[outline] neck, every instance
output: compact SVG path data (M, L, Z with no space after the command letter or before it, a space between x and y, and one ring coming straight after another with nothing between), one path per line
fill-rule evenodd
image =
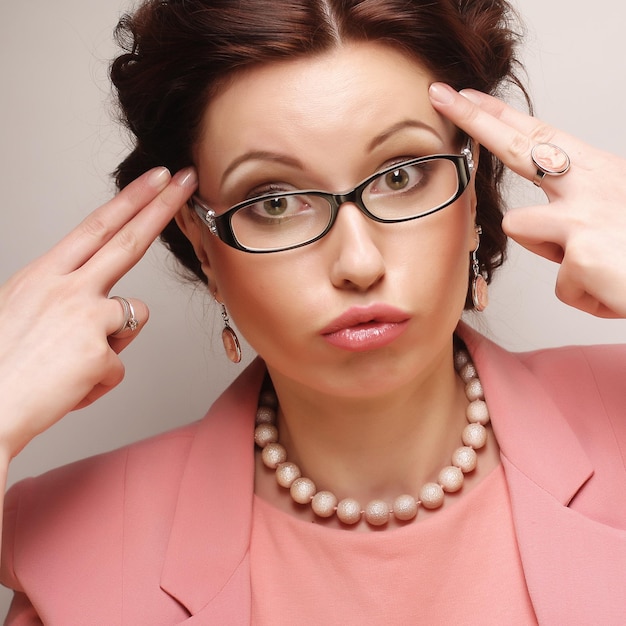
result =
M290 384L274 371L272 376L279 401L278 426L281 444L288 450L289 459L297 464L305 475L313 479L319 489L330 489L340 498L349 496L366 501L372 498L392 498L403 492L413 493L424 483L433 480L459 443L460 434L465 424L465 408L467 404L463 384L455 374L451 353L421 378L380 396L345 398L328 395Z
M361 398L357 400L307 393L289 393L290 385L283 386L283 407L276 417L277 397L262 393L254 438L263 452L257 456L256 493L291 514L308 521L343 527L357 527L367 530L405 523L414 519L418 509L428 514L444 505L446 493L452 496L449 501L470 490L499 463L499 451L494 439L484 452L489 433L489 417L480 381L467 353L463 350L455 355L454 362L459 376L452 374L445 359L418 383L406 385L390 394ZM463 446L454 448L451 432L460 430L459 422L465 423L465 417L469 423L462 431ZM278 441L276 423L283 428L282 446ZM289 488L291 500L282 496L280 488ZM443 466L434 478L435 459ZM483 457L477 471L477 450ZM280 390L280 375L273 378ZM273 482L268 468L276 472ZM363 499L370 500L363 509ZM368 524L359 525L364 517Z

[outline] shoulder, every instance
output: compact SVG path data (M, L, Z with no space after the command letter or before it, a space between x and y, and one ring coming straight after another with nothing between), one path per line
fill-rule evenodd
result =
M626 456L626 345L620 344L568 346L516 353L507 351L472 329L462 325L460 335L467 344L494 403L504 412L514 412L517 417L545 434L547 423L555 421L555 410L565 420L593 457L604 454L600 442L617 450L617 459L621 456L620 449ZM531 417L527 413L532 405L533 411L542 414Z
M610 370L623 374L626 370L626 344L607 344L603 345L572 345L517 353L518 358L527 365L530 369L547 373L548 369L557 366L559 370L574 375L591 373L599 369L603 371Z
M62 496L64 501L87 498L91 500L104 497L115 492L129 480L145 480L150 476L158 477L161 473L176 474L176 469L184 460L197 430L197 422L180 428L157 435L108 452L79 460L51 470L37 477L25 479L15 485L9 490L5 499L5 508L17 500L22 500L32 495L44 498L39 504L43 503L47 493L56 493L56 499Z
M95 555L103 548L113 552L123 546L123 537L129 518L139 516L157 526L173 514L179 485L190 447L196 435L198 422L106 453L80 460L18 483L6 493L4 506L2 564L2 582L19 589L14 572L14 560L19 554L21 563L52 564L58 554L65 554L69 559L73 553L85 555L85 549Z
M35 607L43 623L82 623L85 615L90 614L100 623L118 623L121 608L141 604L150 623L178 623L183 617L184 610L159 590L159 577L166 551L169 528L172 522L189 452L195 439L200 424L193 424L110 452L81 460L19 483L10 489L6 496L3 528L1 582L18 592L10 614L18 622ZM154 615L165 616L162 622L152 621Z
M247 414L243 407L257 392L265 365L257 359L224 391L201 420L151 437L114 450L80 460L52 470L39 476L21 481L12 487L5 498L5 514L20 506L22 510L32 502L40 518L42 511L52 516L63 515L67 507L82 506L88 503L92 506L110 506L119 501L121 494L125 494L125 506L130 506L135 501L129 495L131 490L140 491L144 496L138 499L144 504L152 497L156 502L167 500L168 494L174 497L192 447L197 442L207 439L228 439ZM211 458L206 458L204 462L211 464Z
M85 567L86 580L95 576L88 573L97 562L102 584L119 579L120 567L136 571L138 579L145 578L147 563L156 566L162 560L183 487L189 499L202 498L210 503L222 484L214 479L224 465L230 463L231 473L238 475L242 454L248 455L252 411L265 368L257 358L215 402L203 419L188 425L112 451L75 462L14 485L5 496L1 582L20 591L26 580L39 587L50 587L41 578L65 571L69 562L75 568ZM95 589L99 584L95 579L87 581Z
M575 398L587 395L590 399L603 400L612 403L614 399L621 401L622 415L624 411L626 390L626 344L586 345L574 345L523 352L509 352L468 326L463 325L459 327L459 335L467 344L476 360L488 370L495 384L501 384L504 378L517 377L521 379L520 384L540 385L549 395Z
M573 401L583 398L600 403L611 409L611 413L618 407L620 416L624 414L626 395L626 344L610 344L608 345L568 346L517 354L519 359L552 395L569 397Z
M552 397L572 426L586 438L593 438L598 429L608 428L626 455L626 345L619 344L588 346L570 346L527 353L519 355L520 360L536 377L542 386Z

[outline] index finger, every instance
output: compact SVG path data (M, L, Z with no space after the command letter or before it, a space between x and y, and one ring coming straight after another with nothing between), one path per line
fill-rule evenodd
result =
M131 183L115 197L91 213L44 256L46 266L64 275L79 268L116 234L123 226L162 191L170 181L171 176L167 168L159 167L147 172Z
M178 172L167 186L160 194L144 207L126 224L90 259L85 263L81 270L90 276L90 281L103 287L106 292L129 270L138 262L165 227L190 197L197 187L197 176L194 168L190 167Z
M570 153L579 151L578 140L550 126L531 116L517 111L500 100L473 90L462 91L462 95L443 83L434 83L430 89L431 101L437 110L494 154L509 168L531 181L538 171L531 158L531 151L535 145L545 143L556 143Z

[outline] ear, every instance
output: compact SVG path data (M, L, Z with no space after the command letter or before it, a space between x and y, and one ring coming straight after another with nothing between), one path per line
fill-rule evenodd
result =
M207 278L210 289L215 290L215 284L214 277L209 260L207 252L207 242L209 231L204 225L200 223L200 219L190 205L186 203L175 216L175 220L177 225L181 231L190 242L199 261L203 272Z

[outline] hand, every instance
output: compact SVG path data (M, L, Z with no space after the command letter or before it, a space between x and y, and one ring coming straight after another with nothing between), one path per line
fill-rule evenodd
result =
M108 298L109 292L116 282L137 263L157 236L197 187L194 169L181 170L173 179L165 168L156 168L137 179L112 200L95 211L50 251L21 270L0 288L0 453L8 459L13 457L34 437L72 410L86 406L117 385L124 377L124 367L118 355L132 341L148 319L148 307L139 300L130 299L140 325L134 332L129 330L113 336L125 320L120 302Z
M544 176L542 186L549 204L512 209L505 214L503 225L506 234L531 251L560 264L555 293L564 303L600 317L626 317L626 160L596 149L571 136L545 124L535 118L517 111L495 98L473 90L458 93L446 85L437 82L431 88L431 101L437 110L494 154L509 168L526 179L532 180L536 173L531 157L531 150L537 143L552 143L562 148L571 158L571 168L565 175L558 177Z

